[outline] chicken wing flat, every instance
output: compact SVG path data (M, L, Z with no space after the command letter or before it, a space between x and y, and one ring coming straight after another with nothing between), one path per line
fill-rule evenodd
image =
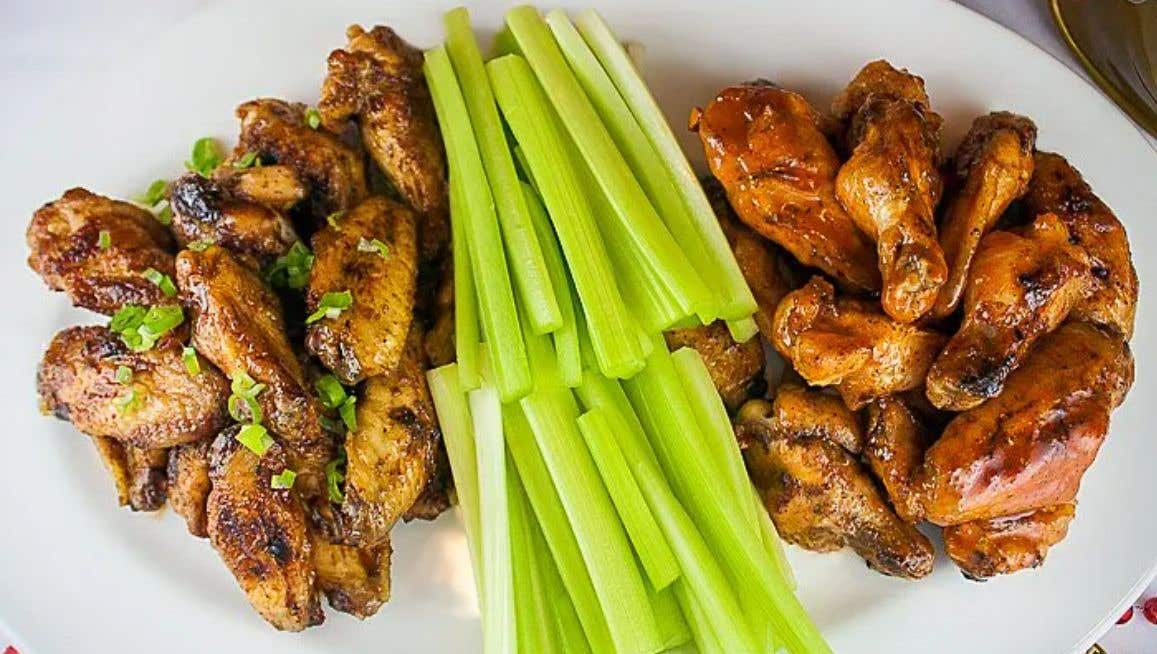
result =
M188 530L191 535L201 538L207 537L207 501L211 486L209 471L209 452L213 439L208 438L199 441L178 446L169 450L167 466L168 490L169 503L175 513L184 519Z
M1044 508L1024 515L977 521L946 527L943 532L946 552L968 578L981 581L1000 574L1008 574L1041 565L1050 548L1065 538L1069 525L1075 514L1075 506L1072 502Z
M323 124L339 133L344 122L355 116L366 149L402 199L423 216L420 231L422 260L432 260L442 252L449 240L448 198L445 162L433 106L422 70L422 52L399 37L390 27L376 26L369 31L355 25L347 29L348 46L331 53L328 60L328 73L323 85L319 105Z
M864 439L859 419L839 397L804 387L797 383L787 382L779 385L775 393L770 417L781 430L798 438L824 438L854 454L861 452Z
M92 436L91 439L100 459L113 481L119 506L130 506L130 476L124 446L116 439L100 436Z
M668 331L664 334L668 347L672 352L684 346L697 350L706 364L714 383L729 411L734 411L749 397L761 394L766 387L763 377L765 359L761 340L753 338L744 343L737 343L732 337L725 323L720 320L709 325Z
M454 322L455 304L453 267L452 257L444 257L439 282L434 296L428 321L430 325L425 335L424 346L429 365L433 368L453 362L456 357L455 326Z
M231 251L237 259L249 267L259 270L268 265L285 252L299 239L290 221L271 207L249 201L235 198L217 182L195 173L189 173L177 179L170 186L170 201L174 213L171 226L182 248L196 241L217 244Z
M1073 310L1072 318L1109 326L1128 340L1132 336L1139 286L1125 229L1112 212L1094 193L1078 171L1058 154L1038 152L1035 158L1035 168L1025 199L1026 207L1035 214L1054 213L1065 223L1074 242L1084 248L1092 258L1092 270L1097 282L1092 295Z
M182 345L173 337L165 337L148 351L134 352L104 326L70 327L58 333L47 348L39 368L37 381L42 411L68 421L84 434L114 438L127 446L145 449L165 448L211 436L228 422L226 403L230 391L228 380L206 363L198 375L189 375L182 359Z
M1000 393L1009 374L1018 367L1041 336L1055 329L1090 292L1094 282L1088 257L1083 249L1070 243L1070 232L1054 214L1044 214L1027 227L1023 236L1003 231L991 232L981 242L972 267L964 299L964 322L934 362L927 378L927 396L934 405L944 410L959 411L967 410Z
M911 525L901 520L880 494L867 470L843 448L823 437L804 436L778 424L771 406L764 400L751 400L741 409L736 429L756 432L755 442L744 450L748 470L781 537L814 551L833 551L849 545L874 569L884 574L915 579L931 573L935 553L928 539ZM808 427L808 432L819 433L828 428L819 423ZM811 415L821 416L825 412L819 409Z
M308 495L324 487L324 465L330 460L332 444L320 425L320 405L307 385L302 367L289 342L278 299L253 271L240 264L226 249L213 245L201 252L186 249L177 258L177 280L186 308L192 313L193 339L197 351L232 378L244 373L267 387L255 397L264 416L264 424L289 447L293 468L298 473L297 488Z
M856 411L871 400L921 386L930 366L946 340L945 336L932 330L896 322L880 312L875 304L844 296L837 297L833 285L816 276L804 286L788 295L776 310L771 341L775 348L810 385L834 385L849 407Z
M156 511L162 508L166 503L168 484L166 471L168 458L168 449L144 449L131 446L125 446L125 456L130 479L129 488L129 506L136 511Z
M818 268L853 288L874 290L880 288L880 278L872 242L855 225L835 197L834 183L840 160L820 129L821 116L799 95L763 82L725 88L702 110L692 115L692 128L699 133L711 173L721 182L739 218L754 230L778 243L803 264Z
M926 104L895 96L893 84L877 83L879 75L874 71L861 71L841 100L865 93L863 103L853 112L847 138L851 156L840 169L835 180L836 195L857 226L876 243L883 285L881 301L886 313L900 322L914 322L930 310L947 276L947 264L937 238L934 214L943 186L937 166L940 120ZM903 71L896 71L888 76L910 76L922 86L922 80Z
M367 185L362 155L325 129L312 129L307 122L305 105L265 98L250 101L238 106L236 113L241 122L241 131L234 155L240 157L252 152L264 162L289 166L309 188L310 213L317 222L334 213L351 209L367 195Z
M949 204L941 227L939 240L949 267L948 277L932 310L932 318L943 319L955 312L961 301L974 255L984 235L990 231L1012 202L1024 194L1033 173L1033 154L1036 138L1036 126L1028 118L1007 112L993 112L976 119L956 152L956 176L961 185Z
M312 554L304 511L293 489L276 489L271 487L271 478L289 466L282 446L276 444L259 457L235 440L240 427L234 426L220 434L212 444L210 455L210 475L212 487L207 499L207 529L210 542L246 594L253 608L278 630L295 631L323 623L324 617L318 598Z
M318 587L323 592L334 609L364 619L375 614L390 598L390 563L392 551L388 540L378 547L365 549L330 542L321 534L311 529L310 534L313 562Z
M943 526L1014 515L1074 500L1082 475L1093 460L1107 433L1110 411L1121 403L1133 379L1133 360L1128 347L1119 337L1089 323L1069 323L1043 338L1024 364L1009 376L1002 394L954 418L926 454L921 485L926 519Z
M919 521L923 512L918 495L910 491L918 482L926 451L935 439L935 434L928 429L921 418L906 401L898 395L878 399L868 406L865 444L863 452L865 461L881 484L900 518L913 524Z
M422 365L420 332L415 331L407 343L405 355L391 374L371 378L365 382L357 406L357 428L347 435L345 446L347 465L343 502L340 508L346 544L372 548L386 542L390 528L414 504L434 472L435 456L440 436Z
M213 174L213 178L227 195L237 199L259 204L279 212L287 212L306 197L308 190L305 184L291 167L283 165L258 165L241 168L236 167L235 160L219 167Z
M76 306L111 315L127 303L148 306L170 302L159 287L141 274L151 268L168 275L173 274L172 235L150 213L132 204L97 195L80 187L64 192L61 198L43 206L34 215L28 227L26 236L31 252L28 262L52 290L65 292Z
M307 311L315 312L326 294L347 292L352 295L352 305L334 317L324 317L309 326L305 345L344 383L352 385L366 378L388 373L396 366L402 354L413 318L417 262L414 213L404 206L380 196L367 199L343 216L336 225L322 228L313 238L315 256L306 296Z

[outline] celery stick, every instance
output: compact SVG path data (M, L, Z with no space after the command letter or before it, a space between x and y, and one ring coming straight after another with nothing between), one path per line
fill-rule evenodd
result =
M504 407L503 415L506 440L520 478L525 488L538 524L547 543L555 565L565 587L592 650L598 652L610 652L613 647L607 623L575 536L534 436L519 405L515 403Z
M560 651L566 654L590 654L591 650L574 605L555 564L546 541L538 524L532 519L530 524L532 540L536 551L540 553L538 560L543 581L544 596L550 609L554 631L557 635Z
M680 575L678 564L631 474L630 469L620 450L615 446L612 428L605 411L596 408L589 411L578 418L578 426L605 486L646 573L653 589L662 590Z
M661 638L640 571L634 563L628 538L576 425L577 407L569 391L532 393L520 402L537 444L553 480L599 598L616 651L626 653L651 653L661 650Z
M515 618L515 598L512 578L511 537L506 470L506 455L500 399L496 389L485 385L468 393L475 435L479 491L478 498L480 510L482 567L481 572L483 593L480 603L483 637L483 652L487 654L513 654L517 652L517 628Z
M467 111L448 56L443 46L426 51L424 70L439 122L450 168L451 184L461 186L466 237L485 338L493 355L492 360L500 393L504 401L516 399L530 391L532 383L514 303L514 296L493 201Z
M563 654L557 631L553 610L549 604L554 600L548 593L545 570L541 557L550 557L544 542L540 548L534 534L535 527L530 507L512 460L508 454L506 467L510 513L510 524L514 590L517 601L515 609L519 651L525 654Z
M562 326L562 315L556 300L556 293L531 222L524 196L519 190L519 182L479 48L470 25L469 13L463 6L445 13L444 19L447 35L446 48L461 88L469 117L480 152L485 172L496 207L508 262L521 300L534 331L539 334L551 332Z
M755 321L751 316L743 318L728 320L726 324L733 339L738 343L745 343L758 333L758 327Z
M557 128L548 102L526 61L515 55L510 55L488 62L487 68L501 110L525 155L556 231L590 331L591 340L603 371L610 376L626 377L636 373L643 366L643 357L636 335L638 330L620 293L609 258L584 193L566 154L566 142Z
M761 534L763 543L787 584L793 590L797 589L798 585L792 568L787 560L782 541L756 488L752 486L751 490L753 503L757 510Z
M716 272L703 277L723 299L720 316L727 319L745 318L753 314L758 307L742 274L710 204L696 175L662 112L619 41L595 10L587 10L579 14L576 20L578 29L604 68L667 168L672 179L699 231L698 245L683 243L684 248L710 260Z
M657 591L652 588L648 589L660 631L664 650L669 650L689 642L692 636L687 623L680 609L672 585Z
M609 199L618 217L627 228L640 251L674 296L684 303L687 311L704 309L704 314L713 314L711 306L714 298L660 218L568 66L544 21L533 7L523 6L510 10L506 16L506 24L557 111L563 125L570 134L591 171Z
M465 390L472 390L478 387L480 380L477 359L480 341L477 299L464 224L466 219L462 196L461 185L450 185L450 204L454 285L455 337L456 358L458 365L458 379Z
M681 611L691 632L697 648L700 654L728 654L720 646L713 627L701 604L682 581L677 581L671 588Z
M561 250L558 241L545 210L535 191L529 184L523 183L522 188L525 195L531 221L543 252L548 271L551 276L563 321L559 329L551 334L557 358L558 370L564 384L569 387L577 386L581 382L582 364L578 336L575 301Z

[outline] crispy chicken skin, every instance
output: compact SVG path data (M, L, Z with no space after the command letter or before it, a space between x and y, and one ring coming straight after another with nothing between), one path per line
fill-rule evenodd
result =
M424 339L424 348L430 367L438 367L453 362L456 357L456 351L454 314L455 310L454 279L452 257L444 257L439 282L434 296L429 319L430 324Z
M836 196L855 224L876 243L883 286L881 301L886 314L901 322L914 322L930 310L947 276L947 264L937 239L934 210L944 187L937 167L940 119L927 105L896 96L891 85L878 80L875 72L860 73L841 99L851 99L863 94L863 103L852 113L847 138L851 156L840 168L835 181ZM908 73L897 71L886 75L884 79Z
M270 479L289 466L282 446L276 444L259 457L235 440L240 427L235 426L219 434L210 450L210 476L212 487L207 499L207 527L210 543L233 574L255 610L278 630L296 631L323 623L324 617L318 597L305 513L293 489L272 489Z
M201 538L207 537L207 500L211 487L209 472L209 449L214 439L208 438L199 441L178 446L168 450L167 475L169 486L168 499L173 511L184 519L188 530L191 535Z
M938 130L941 123L941 117L930 110L930 104L923 79L902 69L897 69L885 60L876 60L865 65L833 101L832 113L835 118L846 126L851 122L854 116L867 101L870 96L885 97L892 99L906 101L919 107L926 112L926 119L930 121L932 129Z
M135 511L157 511L165 505L168 487L166 468L167 468L168 450L160 448L144 449L125 445L124 451L129 474L129 506Z
M292 467L299 475L295 486L308 496L322 487L324 466L330 458L332 444L320 426L320 405L307 385L303 369L288 339L278 299L251 270L241 265L227 250L214 245L201 252L185 250L177 258L177 280L186 309L190 312L193 326L193 341L198 352L232 378L245 372L256 382L267 386L256 398L264 416L264 424L289 447Z
M344 384L351 385L369 377L386 374L393 370L402 355L413 317L417 266L414 213L404 206L380 196L367 199L343 216L335 226L323 227L313 238L315 257L306 294L307 311L315 311L326 293L350 291L354 304L335 317L322 318L308 327L306 345ZM382 241L388 249L385 256L376 250L365 251L363 245L374 240Z
M127 446L148 449L165 448L211 436L227 423L226 401L229 394L228 380L205 362L200 375L189 376L182 359L182 344L171 336L165 337L150 350L135 353L104 326L70 327L58 333L47 348L39 368L37 381L42 411L68 421L84 434L114 438ZM132 373L131 380L124 384L117 381L117 369L126 366ZM135 398L119 410L117 402L134 392Z
M435 456L440 436L423 369L420 332L414 330L407 344L405 355L391 374L371 378L365 382L357 406L357 429L347 435L345 446L347 462L343 503L340 508L345 541L353 546L372 547L386 542L390 528L414 504L434 472Z
M306 122L305 105L267 98L248 101L237 108L236 115L242 121L239 141L235 149L236 158L253 151L264 162L289 166L309 188L310 215L319 222L330 214L351 209L367 195L367 182L361 154L343 142L335 135L323 129L313 129Z
M803 287L789 294L779 305L775 314L771 341L774 347L810 385L834 385L850 409L857 410L873 399L919 387L946 339L941 333L911 325L899 324L880 312L875 304L844 296L837 297L833 285L822 278L816 276Z
M714 383L729 411L735 411L743 402L754 394L762 394L764 362L763 346L759 338L753 338L744 343L737 343L732 337L725 323L720 320L708 325L665 332L666 343L672 352L682 347L689 347L698 351L707 366ZM753 385L758 392L752 393Z
M1051 547L1065 538L1069 525L1075 514L1075 504L1065 503L1017 516L970 522L947 527L943 532L946 552L967 578L980 581L1001 574L1008 574L1041 565Z
M404 201L423 216L420 226L421 253L424 261L437 258L449 241L448 202L445 160L433 107L422 71L422 53L388 27L376 26L367 32L355 24L347 29L348 46L331 53L328 60L328 73L322 88L319 106L323 122L331 131L340 132L347 119L356 118L365 148Z
M149 267L168 275L173 274L172 235L149 212L132 204L97 195L80 187L64 192L61 198L43 206L35 213L27 229L26 237L31 252L28 262L52 290L66 292L74 305L111 316L125 304L154 305L170 302L159 287L141 276ZM101 232L108 233L108 247L100 248Z
M779 423L771 406L765 400L751 400L741 408L736 426L739 431L753 433L755 442L744 450L748 470L781 537L814 551L833 551L849 545L874 569L884 574L913 579L925 576L932 570L934 551L928 539L911 525L899 519L877 489L867 470L843 448L819 434L832 428L819 424L807 425L806 434ZM825 412L819 408L810 414L820 418ZM814 391L802 391L815 397L820 395Z
M805 265L815 267L856 289L879 289L880 277L872 243L856 226L836 199L834 185L839 159L820 129L821 116L799 95L766 83L753 83L724 89L702 110L692 114L692 128L699 133L710 171L722 184L739 218L754 230L778 243Z
M234 196L218 182L195 173L188 173L173 181L170 187L170 201L174 213L171 227L182 248L195 241L215 243L231 251L238 260L250 267L258 270L268 265L285 252L299 239L290 221L273 208Z
M784 382L777 387L772 405L771 417L780 428L798 438L821 438L831 441L853 454L861 453L864 438L859 419L839 397L808 388L798 383Z
M1109 326L1128 340L1132 336L1139 286L1125 229L1112 212L1094 193L1078 171L1059 155L1039 151L1035 157L1035 168L1025 199L1026 208L1035 214L1054 213L1065 223L1075 244L1085 249L1091 257L1093 273L1097 281L1092 295L1073 310L1072 319Z
M952 420L940 438L927 450L920 484L926 519L943 526L1012 515L1074 500L1082 475L1093 460L1107 433L1110 412L1122 401L1133 379L1133 360L1127 345L1117 336L1089 323L1069 323L1043 338L1023 365L1010 375L1001 394Z
M1000 393L1009 374L1019 366L1039 338L1055 329L1088 294L1095 280L1092 276L1088 257L1080 247L1071 244L1069 231L1055 215L1045 214L1028 226L1023 235L1000 231L991 232L982 240L972 266L964 299L964 322L934 362L927 378L927 396L934 405L944 410L959 411L967 410Z
M238 168L229 162L215 170L213 177L226 194L234 198L259 204L279 212L286 212L306 197L308 189L292 168L284 165L259 165L243 168Z
M339 611L364 619L373 616L390 597L390 563L392 551L389 540L374 548L364 549L330 542L320 533L311 529L309 533L311 542L313 566L316 572L317 587L326 595L331 607Z
M976 119L956 152L955 165L960 187L950 201L941 225L939 240L949 267L949 274L933 308L932 317L942 320L955 312L961 301L971 265L982 238L997 222L1011 203L1025 193L1033 172L1033 154L1036 138L1036 126L1028 118L1007 112L992 112Z
M865 461L881 484L900 518L913 524L919 521L923 512L918 495L909 491L917 482L926 451L936 437L909 403L899 396L891 396L876 400L867 407L865 444L863 452Z

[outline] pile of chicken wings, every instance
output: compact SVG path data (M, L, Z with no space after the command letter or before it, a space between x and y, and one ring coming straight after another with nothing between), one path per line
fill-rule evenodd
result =
M28 229L29 263L51 289L66 293L77 306L113 317L109 326L72 326L53 337L37 373L41 406L91 438L115 482L121 504L143 512L170 506L194 536L208 539L259 613L277 629L300 630L325 620L318 596L324 594L333 608L360 617L372 616L389 597L390 529L401 518L433 518L448 505L444 453L423 371L452 355L452 289L447 281L448 221L445 162L431 102L421 72L421 53L384 26L367 31L354 26L346 47L332 53L317 109L276 99L254 99L236 108L241 130L234 150L214 170L190 172L168 183L163 195L172 216L163 222L143 207L74 188L36 212Z

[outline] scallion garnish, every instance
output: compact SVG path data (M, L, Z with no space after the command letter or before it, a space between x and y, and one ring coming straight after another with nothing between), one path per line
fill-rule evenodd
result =
M333 319L339 316L341 312L351 307L353 303L352 293L349 290L337 292L328 292L323 295L317 309L306 318L306 324L311 324L325 318Z
M119 414L124 415L137 409L142 401L142 396L137 392L135 388L130 388L125 394L111 401Z
M164 199L168 184L167 180L161 179L157 179L151 183L144 193L134 198L134 201L139 204L151 208L158 204L162 200Z
M318 129L321 122L321 116L319 111L314 107L308 107L305 112L305 123L312 129Z
M340 417L349 431L353 431L357 429L356 411L356 396L351 394L342 403L338 409Z
M374 253L378 254L383 260L388 260L390 255L388 245L376 238L372 239L367 239L363 237L359 240L357 248L359 252Z
M180 306L174 305L156 306L148 309L135 305L124 305L111 319L108 327L111 331L119 334L123 342L131 349L137 352L149 350L166 333L182 323L184 319L184 313Z
M263 413L256 399L259 394L266 388L265 384L255 382L247 372L239 371L233 374L231 382L231 393L227 405L230 415L239 422L246 422L246 415L241 408L244 404L248 410L248 421L254 424L260 424L263 420Z
M249 151L232 163L233 167L237 169L244 169L252 167L260 167L262 164L261 160L256 151Z
M163 200L154 207L154 216L162 225L169 226L172 221L173 213L172 208L168 200Z
M186 246L187 249L197 252L203 252L214 243L212 241L204 240L197 240L188 243Z
M322 403L326 408L333 409L340 407L347 397L347 392L338 379L333 374L326 374L315 381L314 386Z
M265 272L266 278L272 286L299 290L307 284L314 259L314 255L302 242L298 241L291 246L288 252L277 259Z
M327 487L327 494L330 501L336 503L340 503L344 501L344 494L340 486L346 477L343 469L347 460L344 451L340 451L338 457L328 462L325 467L325 471Z
M182 351L182 359L187 372L191 376L195 376L200 374L201 370L198 357L194 348L190 346L185 346Z
M216 140L211 137L203 137L195 142L192 148L190 160L186 161L185 165L188 170L195 172L204 177L209 177L222 162L224 158L220 146Z
M274 442L265 427L258 424L245 424L239 431L236 436L236 440L256 455L261 456L268 451Z
M133 377L133 372L129 367L122 365L117 367L115 374L115 378L118 383L123 385L131 382Z
M326 220L329 225L336 231L341 231L338 221L344 216L345 211L337 211L331 213L326 216Z
M155 285L158 286L167 297L174 297L177 293L177 289L171 278L167 275L151 267L142 272L142 276Z
M101 250L110 248L111 243L111 236L109 230L101 230L98 235L98 246Z
M296 477L296 472L290 469L286 468L281 473L271 476L270 486L274 489L289 489L293 487Z

